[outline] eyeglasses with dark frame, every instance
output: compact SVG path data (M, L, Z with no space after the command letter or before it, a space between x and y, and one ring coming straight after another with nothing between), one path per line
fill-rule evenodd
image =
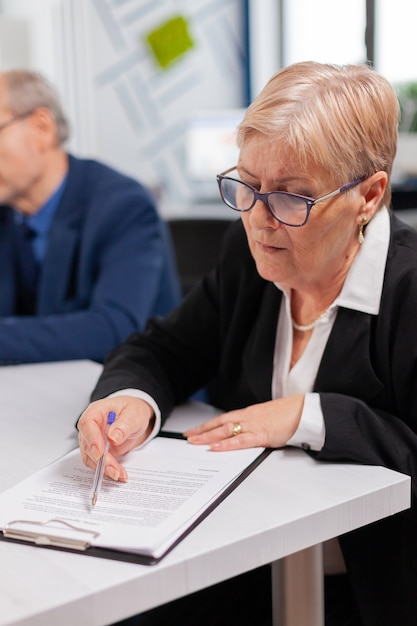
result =
M17 114L13 116L4 122L0 124L0 132L9 126L17 121L24 119L30 116L33 112L33 110L28 111L23 113Z
M235 211L244 212L251 210L257 201L261 200L275 219L286 226L299 227L307 223L311 210L316 204L323 202L358 185L364 178L357 179L344 185L333 191L317 199L284 191L274 191L261 193L249 184L227 175L238 168L235 166L216 176L221 197L225 204Z

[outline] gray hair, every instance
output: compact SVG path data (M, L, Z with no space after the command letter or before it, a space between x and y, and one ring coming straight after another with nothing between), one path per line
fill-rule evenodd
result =
M6 89L6 100L5 104L13 114L20 115L41 108L47 109L51 114L56 123L57 135L57 141L60 146L64 144L69 136L69 124L61 104L57 93L53 86L39 73L26 70L10 70L2 73L5 81Z

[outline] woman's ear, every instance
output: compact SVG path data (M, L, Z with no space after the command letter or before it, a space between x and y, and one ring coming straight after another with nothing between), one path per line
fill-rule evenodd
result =
M385 191L388 181L388 177L387 173L383 171L379 171L364 180L361 184L361 190L365 203L361 207L358 217L359 223L363 217L367 217L367 223L371 220L373 216L378 209L384 196Z

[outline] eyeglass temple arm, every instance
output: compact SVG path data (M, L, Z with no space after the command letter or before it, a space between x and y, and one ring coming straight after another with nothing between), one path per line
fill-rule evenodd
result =
M338 189L316 200L314 204L324 201L336 195L354 187L364 180L364 178L361 178L354 181L349 182L342 186Z
M234 166L221 173L217 176L225 176L234 170L238 169L237 168L237 166Z

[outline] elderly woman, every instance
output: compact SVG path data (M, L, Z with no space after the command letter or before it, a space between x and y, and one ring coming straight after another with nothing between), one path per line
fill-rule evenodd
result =
M208 444L217 451L254 446L302 446L320 460L382 465L411 475L417 478L417 234L388 211L391 199L389 178L395 154L399 108L395 92L384 78L367 66L333 66L310 62L296 64L277 72L249 108L238 130L239 158L237 166L218 176L221 197L242 216L229 229L218 265L166 320L152 320L145 334L136 334L110 355L89 406L78 423L82 458L93 469L103 449L104 425L108 409L117 410L118 419L108 432L112 450L106 461L106 474L116 480L126 480L126 471L116 458L154 434L173 407L207 384L211 403L224 412L185 434L193 444ZM417 618L417 532L412 510L340 537L340 542L362 623L367 626L415 625ZM118 397L104 398L117 391Z

